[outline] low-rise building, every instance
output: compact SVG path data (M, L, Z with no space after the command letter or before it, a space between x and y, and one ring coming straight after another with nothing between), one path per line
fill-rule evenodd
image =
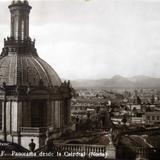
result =
M131 122L129 123L134 124L144 124L145 122L145 117L141 116L143 117L131 117Z
M145 114L145 118L146 124L151 124L160 123L160 111L158 112L146 112Z

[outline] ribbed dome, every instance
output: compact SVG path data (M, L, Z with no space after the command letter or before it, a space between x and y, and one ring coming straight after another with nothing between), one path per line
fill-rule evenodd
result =
M37 86L39 85L39 81L42 80L45 86L59 86L61 85L61 81L57 74L52 68L52 67L43 60L37 56L20 54L10 54L6 56L5 56L0 59L0 83L1 85L4 81L7 85L18 85L25 86L29 84L30 84L33 86Z
M32 7L29 4L27 0L22 1L20 0L16 1L14 0L10 6L9 7L11 14L11 36L6 39L4 39L4 47L1 54L0 59L0 82L1 86L4 82L8 85L13 86L11 85L26 86L30 85L33 86L39 86L40 84L46 86L59 86L61 85L61 81L56 72L52 69L53 68L49 65L43 60L38 56L35 46L35 39L33 42L29 36L29 14Z

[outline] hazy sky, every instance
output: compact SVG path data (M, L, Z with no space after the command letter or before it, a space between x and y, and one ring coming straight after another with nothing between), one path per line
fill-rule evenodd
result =
M49 1L45 0L41 1L30 0L30 5L33 7L30 16L30 35L32 38L36 38L36 46L39 56L48 62L57 72L61 78L70 79L92 79L107 78L117 74L125 76L142 75L147 75L156 77L160 77L160 0L51 0ZM10 14L8 8L9 0L0 0L0 49L3 45L3 38L10 34Z

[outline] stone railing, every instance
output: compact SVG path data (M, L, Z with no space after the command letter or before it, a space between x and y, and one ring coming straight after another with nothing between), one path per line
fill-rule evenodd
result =
M21 127L20 130L21 133L43 133L47 131L47 128L45 127Z
M56 146L61 148L61 149L65 151L78 152L83 152L88 153L92 152L101 153L105 153L107 148L105 147L107 146L101 145L94 145L80 144L55 144Z
M32 42L31 38L29 38L22 40L20 38L17 40L13 38L15 37L7 37L7 39L4 39L4 43L5 45L9 45L13 44L11 45L16 44L25 44L26 46L26 44L30 45L34 47L35 45L35 38Z
M98 155L106 158L115 159L116 152L114 146L110 145L107 146L103 145L96 145L80 144L65 144L57 143L53 145L55 145L55 146L65 152L66 151L72 153L84 153L87 157L88 155L90 156L93 152L93 156Z

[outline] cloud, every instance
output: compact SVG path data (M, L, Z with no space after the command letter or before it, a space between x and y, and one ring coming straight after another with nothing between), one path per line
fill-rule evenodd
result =
M49 63L58 73L61 77L69 79L86 78L104 78L119 74L126 76L141 74L160 77L159 69L160 71L160 29L160 2L155 0L95 0L86 1L84 0L64 0L38 1L30 0L30 4L33 6L30 16L30 34L32 38L36 38L36 45L39 55ZM8 2L0 2L1 9L0 15L0 36L1 40L0 46L2 46L3 38L9 34L9 28L10 20L8 7Z

